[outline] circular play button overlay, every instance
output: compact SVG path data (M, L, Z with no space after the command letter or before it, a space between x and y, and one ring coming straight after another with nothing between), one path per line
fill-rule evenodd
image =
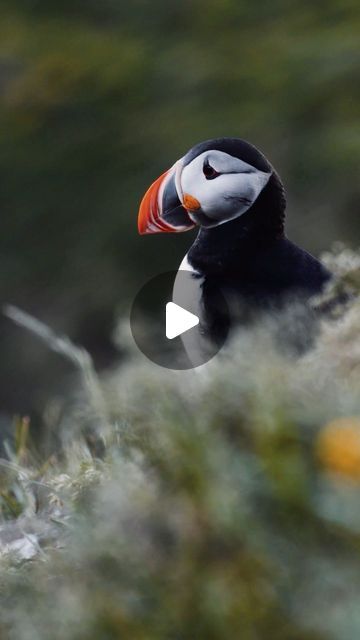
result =
M143 354L155 364L171 369L181 370L194 368L206 363L218 353L227 338L229 327L229 314L227 304L224 296L214 283L202 279L192 272L180 270L162 273L152 278L140 289L133 303L130 316L131 331L136 344Z

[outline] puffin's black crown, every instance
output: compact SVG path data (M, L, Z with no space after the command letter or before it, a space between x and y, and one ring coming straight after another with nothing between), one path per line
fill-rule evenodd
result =
M253 145L246 141L239 138L231 138L225 137L223 138L211 139L197 144L188 151L184 158L184 165L188 164L202 153L211 150L221 151L238 158L251 165L261 171L268 172L272 172L273 168L265 156Z

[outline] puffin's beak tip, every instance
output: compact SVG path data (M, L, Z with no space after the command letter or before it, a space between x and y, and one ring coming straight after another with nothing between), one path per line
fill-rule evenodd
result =
M168 173L168 170L154 181L146 192L141 201L138 216L138 231L140 235L144 235L157 232L157 227L161 230L160 216L158 199L159 191L164 179Z

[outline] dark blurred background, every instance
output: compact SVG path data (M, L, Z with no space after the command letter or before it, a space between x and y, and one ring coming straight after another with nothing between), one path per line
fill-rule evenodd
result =
M278 0L261 4L238 0L134 0L128 3L117 0L2 0L0 11L0 166L1 174L0 299L20 306L89 349L99 369L110 365L117 353L110 339L117 316L126 313L138 286L157 272L176 268L192 240L191 234L137 237L136 221L139 199L152 180L199 140L224 135L244 137L259 147L276 166L288 190L288 235L316 254L339 239L356 246L360 239L358 219L360 133L358 120L359 0L297 2ZM1 322L0 413L31 413L39 419L48 394L60 392L62 376L72 368L25 332L4 318Z

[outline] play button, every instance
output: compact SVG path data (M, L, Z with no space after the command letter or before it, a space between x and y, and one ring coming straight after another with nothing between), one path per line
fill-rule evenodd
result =
M226 301L214 283L206 283L211 289L211 314L202 301L203 283L198 281L190 271L171 271L157 275L144 284L135 297L130 314L131 331L136 345L145 356L156 364L170 369L183 370L197 367L204 364L216 355L223 345L227 335L229 321ZM215 341L209 340L209 335L213 335L213 315L214 308L220 313L222 331Z
M199 324L199 318L195 315L173 302L168 302L166 305L166 338L171 340L179 336Z

